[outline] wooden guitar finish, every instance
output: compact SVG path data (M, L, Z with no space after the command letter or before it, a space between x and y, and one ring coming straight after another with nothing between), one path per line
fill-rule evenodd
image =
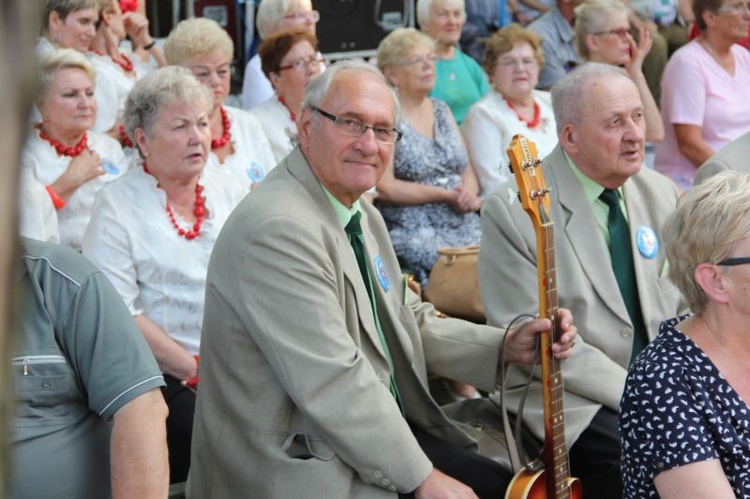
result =
M554 248L553 223L548 217L550 202L535 144L519 134L514 136L508 150L510 164L518 185L520 202L530 217L536 233L539 304L539 317L551 319L552 328L540 334L544 416L545 420L545 440L540 459L526 465L514 478L505 495L505 499L582 499L581 481L569 476L568 456L564 430L563 397L564 390L560 362L552 355L551 346L559 338L558 301Z

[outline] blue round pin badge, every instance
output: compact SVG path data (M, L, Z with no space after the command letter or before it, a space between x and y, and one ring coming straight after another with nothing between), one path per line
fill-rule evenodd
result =
M654 258L658 252L659 248L659 244L657 236L655 232L651 227L645 226L640 226L636 232L636 241L637 247L642 256L649 259Z
M385 292L388 292L390 289L390 280L388 276L387 270L381 257L377 256L374 260L374 266L377 276L378 281Z
M265 176L265 172L263 168L256 162L252 162L250 167L247 168L246 173L252 182L255 183L259 182L263 180Z
M101 166L105 172L111 174L116 175L120 173L120 169L118 165L113 161L107 158L103 158Z

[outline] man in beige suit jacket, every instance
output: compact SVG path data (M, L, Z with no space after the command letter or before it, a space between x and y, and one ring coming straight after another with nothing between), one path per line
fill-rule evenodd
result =
M694 185L699 184L715 174L725 170L733 170L742 173L750 173L750 132L731 142L722 148L707 160L698 170L694 179Z
M554 229L558 297L560 306L570 308L580 332L577 348L563 366L566 437L570 452L572 474L582 479L585 497L605 498L621 496L617 413L633 346L634 328L614 275L608 245L607 206L597 198L606 189L618 189L628 222L642 318L649 338L653 338L661 321L674 316L682 309L679 292L666 278L667 264L659 235L663 221L675 208L678 194L673 183L658 173L642 168L645 130L643 109L636 86L617 68L590 62L568 75L553 88L553 106L558 127L559 145L544 161L542 171L550 192L550 214ZM484 202L482 213L482 237L479 264L481 294L489 325L506 325L520 312L534 313L538 308L535 234L530 219L518 202L514 180ZM544 438L540 383L533 384L523 416L524 422L539 439ZM511 367L508 382L517 386L524 375L520 368ZM516 408L520 390L510 390L509 405Z
M427 391L428 372L492 391L497 381L502 330L451 319L437 319L434 309L406 288L382 218L371 205L358 197L374 185L393 157L398 110L396 97L380 73L364 63L347 62L335 65L309 84L298 128L300 144L233 212L216 242L209 267L201 351L201 384L196 408L188 498L386 498L413 492L416 497L476 497L469 487L447 475L453 471L437 461L423 447L448 449L459 461L469 459L469 471L484 470L494 496L500 497L507 476L497 464L470 451L475 442L446 417ZM537 321L508 334L503 360L532 361L535 336L549 321ZM344 229L359 209L375 305L371 304L364 279ZM576 334L568 312L564 336L554 348L560 358L567 358ZM393 376L398 392L398 400L390 388ZM458 473L458 479L468 481L472 478Z

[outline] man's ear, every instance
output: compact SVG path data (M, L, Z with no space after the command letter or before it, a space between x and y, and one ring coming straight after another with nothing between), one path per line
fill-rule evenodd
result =
M576 155L580 146L578 140L578 132L575 125L570 123L565 125L559 135L560 146L569 154Z
M298 134L300 143L300 147L304 150L309 146L313 123L313 119L311 115L311 111L309 107L303 107L302 111L298 119Z

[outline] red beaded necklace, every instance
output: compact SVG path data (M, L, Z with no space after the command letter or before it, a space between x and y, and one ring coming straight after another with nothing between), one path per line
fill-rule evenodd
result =
M55 149L59 156L64 156L75 157L82 153L87 147L87 133L84 134L76 145L71 147L65 145L47 135L41 126L37 125L40 138L50 143Z
M115 59L110 56L108 56L113 62L121 67L126 73L130 73L134 69L134 65L131 59L124 54L120 52L120 60ZM95 51L97 50L92 50L92 52L100 56L105 56L105 54L101 52Z
M220 148L226 145L231 139L230 122L226 111L223 106L220 109L223 130L223 134L220 138L212 139L211 144L212 150Z
M199 235L205 215L205 200L202 195L203 188L200 184L196 183L195 194L195 203L193 212L196 218L195 222L190 230L185 229L180 227L177 221L174 213L168 201L166 205L166 210L169 218L178 235L188 240L193 240ZM143 164L143 168L146 173L151 174L145 162Z
M526 123L528 128L534 128L539 124L540 120L540 107L538 103L534 100L534 115L532 119L528 120L522 117L515 108L510 101L504 98L505 101L509 108L513 110L519 120Z
M127 134L124 124L120 124L119 129L120 141L123 147L134 147L134 144Z
M287 108L288 111L290 116L291 121L296 123L296 116L294 112L293 113L286 104L284 99L282 96L278 96L278 101Z

